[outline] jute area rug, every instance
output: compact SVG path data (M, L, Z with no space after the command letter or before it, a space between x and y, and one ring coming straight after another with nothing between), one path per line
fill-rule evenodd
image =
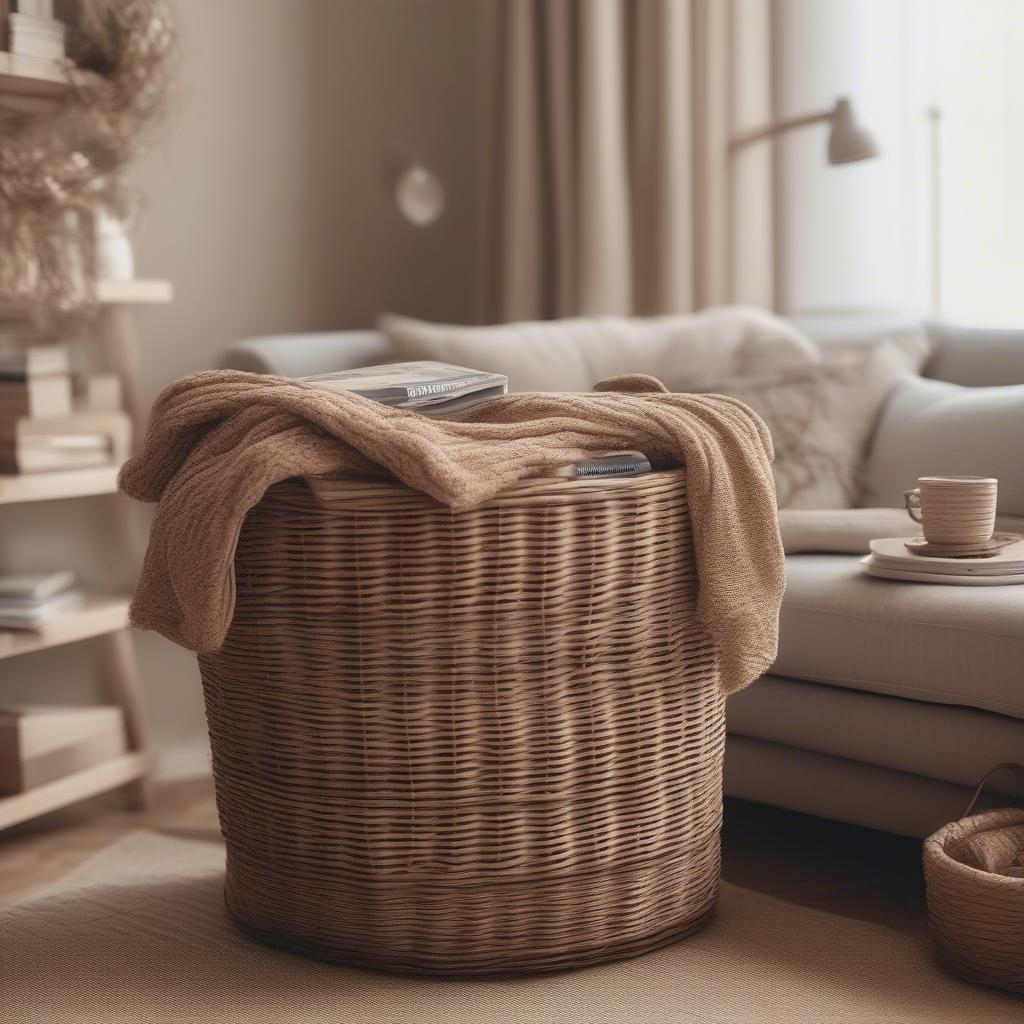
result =
M56 885L0 913L0 1019L6 1024L169 1024L173 1022L309 1024L687 1024L802 1022L813 1024L922 1021L983 1023L1024 1021L1024 1000L960 983L934 966L925 948L913 938L877 925L827 914L727 885L717 916L704 931L673 946L632 961L533 979L472 981L415 980L325 965L263 947L235 932L222 903L223 851L219 845L137 832L107 848Z

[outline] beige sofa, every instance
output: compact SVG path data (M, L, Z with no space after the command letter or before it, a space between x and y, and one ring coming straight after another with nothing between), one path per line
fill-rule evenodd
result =
M829 514L837 522L852 518L846 552L789 554L779 656L771 674L730 700L726 792L739 797L904 834L922 837L959 814L979 776L992 764L1008 760L1024 761L1024 587L952 587L897 583L868 578L859 571L857 552L871 512ZM926 328L933 348L922 379L892 395L883 410L865 470L865 492L872 505L894 507L919 474L982 473L1000 476L1001 511L1012 513L1003 526L1024 524L1024 387L995 392L966 390L1024 384L1024 331L974 330L933 323ZM230 347L225 366L295 376L395 359L387 340L375 331L249 339ZM894 324L803 322L799 325L822 346L870 340ZM891 511L875 516L875 531L911 531L901 512ZM992 802L1022 794L1013 779L997 779ZM806 534L806 514L783 524Z

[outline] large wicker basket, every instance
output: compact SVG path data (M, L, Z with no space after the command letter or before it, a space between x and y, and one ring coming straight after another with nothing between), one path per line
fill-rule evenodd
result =
M1010 762L997 765L981 780L962 818L945 825L925 841L923 856L930 932L937 957L951 970L968 980L1024 993L1024 808L1007 807L970 815L988 779L1001 769L1014 768L1024 777L1024 767Z
M434 973L526 972L569 968L641 953L694 931L711 915L718 890L724 712L713 645L694 617L697 592L683 470L627 479L588 481L546 479L522 483L484 507L458 514L398 484L292 480L272 488L243 525L236 561L237 599L233 623L223 650L200 659L212 743L219 812L228 852L226 899L235 920L253 936L325 959L399 971Z

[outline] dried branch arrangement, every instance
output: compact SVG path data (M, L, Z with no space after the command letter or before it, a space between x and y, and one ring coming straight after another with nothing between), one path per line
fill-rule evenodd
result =
M164 110L171 82L175 37L166 0L82 0L68 35L70 90L50 115L0 111L0 297L27 300L64 311L84 309L94 303L95 265L93 218L100 208L124 217L131 202L123 181L123 169L138 155L144 141L144 128ZM72 76L75 68L90 72Z

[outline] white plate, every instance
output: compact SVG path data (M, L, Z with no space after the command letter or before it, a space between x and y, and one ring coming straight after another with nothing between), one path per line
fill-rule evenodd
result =
M929 574L952 575L1006 576L1024 573L1024 541L1020 541L1006 547L998 554L986 557L968 558L959 558L926 556L912 553L905 548L905 542L913 538L904 537L875 540L869 542L874 564L898 568L908 572L920 572Z
M872 562L873 555L861 559L861 564L865 573L874 577L918 583L927 583L966 586L996 586L1018 584L1024 584L1024 573L998 576L964 575L954 575L942 573L931 573L914 570L910 571Z

